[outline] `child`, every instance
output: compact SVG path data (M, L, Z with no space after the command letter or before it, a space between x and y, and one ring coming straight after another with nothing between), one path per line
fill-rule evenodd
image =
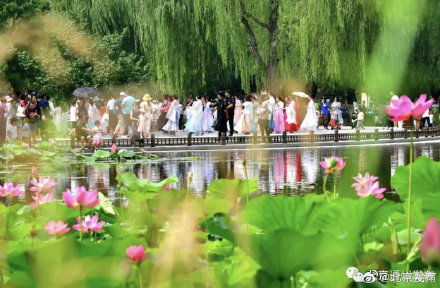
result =
M30 129L27 118L24 118L23 121L23 126L21 130L21 138L23 142L29 143Z
M102 130L100 126L100 121L98 120L97 119L94 123L95 125L92 130L92 132L94 136L93 141L93 145L95 149L100 149L103 143L102 138Z
M142 139L147 138L149 133L148 133L150 129L150 123L148 120L146 112L144 109L140 109L139 119L138 130L137 130L139 133L139 138Z
M18 134L17 119L15 118L11 118L7 130L7 137L8 141L13 141L18 139Z
M69 114L69 122L71 130L75 128L78 120L78 115L77 111L76 100L73 100L70 107Z
M364 114L362 110L360 110L357 116L357 128L360 129L364 129L364 123L363 125L364 119Z

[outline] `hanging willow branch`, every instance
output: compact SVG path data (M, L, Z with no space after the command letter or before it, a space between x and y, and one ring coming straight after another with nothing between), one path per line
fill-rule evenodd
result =
M250 37L250 42L251 48L255 58L256 58L258 64L261 66L263 65L263 61L259 51L258 46L257 40L253 31L246 17L248 14L246 11L245 6L242 0L240 0L240 5L242 14L241 21L245 27L246 30Z

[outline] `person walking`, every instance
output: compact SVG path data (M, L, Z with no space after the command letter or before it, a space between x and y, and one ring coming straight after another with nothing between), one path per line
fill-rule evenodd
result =
M130 128L129 130L131 120L130 119L130 114L133 109L136 100L133 96L129 95L129 91L127 91L127 93L122 92L120 93L124 95L124 97L121 104L122 111L124 122L124 127L125 127L123 135L128 135Z
M317 130L318 122L318 118L316 113L315 104L312 97L308 95L309 102L307 108L307 112L305 117L300 127L301 130L311 131L315 131Z
M227 133L227 121L228 123L227 114L227 107L229 106L228 102L226 98L222 93L223 92L218 92L217 95L217 101L215 104L210 105L215 108L215 112L217 116L217 119L215 127L218 132L218 139L220 142L222 135Z
M178 125L177 118L179 106L180 103L179 103L178 99L173 99L167 111L166 118L168 120L165 126L163 126L162 130L173 135L175 135L179 128ZM170 96L170 100L172 99Z
M137 130L139 133L139 137L144 138L149 137L150 134L153 121L153 107L151 102L152 100L151 96L149 94L145 94L142 102L140 105L141 110L140 108L141 115L139 115L139 126Z
M230 91L227 91L226 94L226 100L227 104L226 111L226 117L229 124L229 132L230 130L229 136L233 136L234 130L234 121L235 103L235 99L231 96Z
M280 133L284 132L285 129L284 124L284 104L279 95L276 98L276 103L274 107L274 119L275 125L274 132L276 133Z
M342 119L341 104L336 96L334 99L334 101L331 106L331 125L332 129L340 129L341 123L343 121Z
M243 108L242 102L241 101L238 95L237 95L233 98L235 98L234 118L234 125L237 125L239 120L240 120L242 114Z
M269 121L272 117L272 112L270 109L271 105L270 104L270 100L267 95L258 110L257 114L258 116L258 122L261 134L261 135L263 142L266 136L266 142L270 142L270 138Z
M289 102L286 106L286 114L285 129L286 131L291 133L298 130L298 125L296 109L296 104L294 98L295 97L290 96L289 98Z
M322 116L324 129L328 130L329 129L328 127L330 120L330 113L329 109L330 107L330 103L329 99L324 99L323 97L322 101L321 110L321 114Z
M134 104L134 106L130 114L131 126L131 132L132 130L131 139L131 145L134 146L136 142L137 140L138 142L140 137L139 134L138 128L140 125L140 116L141 112L140 107L140 100L136 100Z
M110 134L113 134L115 130L118 120L117 116L117 112L115 108L115 106L116 98L114 94L111 94L111 98L110 99L107 103L106 105L106 109L108 114L108 130Z
M29 125L30 129L30 134L31 142L36 143L38 131L38 123L39 119L41 119L42 115L42 111L37 99L36 95L32 96L31 100L28 104L25 111L25 115L28 120Z
M258 100L256 95L251 95L252 108L250 122L250 133L253 133L257 131L258 127L258 116L257 114L259 105L257 100Z
M212 113L211 102L210 102L208 97L203 97L204 101L203 122L203 132L208 132L206 133L213 132L214 129L212 128L214 121Z
M235 124L234 130L238 132L239 133L245 134L249 134L250 132L251 123L252 111L254 106L252 102L252 95L248 95L245 97L245 101L242 106L243 106L243 110L240 118L236 125Z

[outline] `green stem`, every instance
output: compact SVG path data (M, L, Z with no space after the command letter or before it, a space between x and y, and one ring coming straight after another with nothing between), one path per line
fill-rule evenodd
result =
M330 202L330 198L329 198L327 189L326 188L328 178L328 174L327 173L324 179L323 188L323 190L324 194L328 202Z
M409 174L409 180L408 178L409 184L408 189L407 210L407 254L408 256L410 252L411 230L411 212L412 190L412 182L413 156L414 152L413 133L413 128L411 128L410 131L410 153ZM409 263L406 264L407 271L409 271Z
M5 238L7 238L8 234L9 219L10 213L10 206L9 199L5 200L7 201L7 213L6 218L5 233Z
M119 171L119 158L117 155L116 162L116 166L117 178L116 176L117 182L117 189L119 197L119 202L121 214L121 223L123 226L124 221L124 217L123 212L124 207L122 197L122 195L119 190L120 188Z
M336 198L336 180L337 182L335 175L333 178L333 198Z
M139 282L139 287L142 288L143 286L142 272L140 267L140 263L138 266Z
M80 235L80 243L82 240L82 221L83 217L82 208L80 205L80 224L79 222L80 231L79 229Z

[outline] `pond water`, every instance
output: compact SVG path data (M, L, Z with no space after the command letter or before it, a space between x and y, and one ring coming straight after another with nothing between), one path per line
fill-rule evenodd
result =
M322 158L334 155L343 157L348 164L337 181L340 193L354 196L355 192L350 186L353 182L352 178L359 172L363 173L367 172L380 177L381 186L390 188L390 179L397 167L409 163L409 145L392 145L380 146L360 146L281 149L277 150L239 150L167 153L157 155L170 158L177 157L197 157L197 160L173 160L144 163L140 162L120 164L120 172L132 171L140 178L147 178L153 181L158 182L174 174L178 175L179 183L171 184L170 188L186 189L188 184L187 175L191 171L194 175L189 187L194 195L203 196L210 182L214 179L225 178L229 179L240 178L245 179L246 172L242 159L246 159L246 169L249 178L257 177L261 193L294 195L322 191L323 177L323 172L319 164ZM115 192L117 183L116 178L116 165L110 163L88 164L65 164L53 166L45 165L40 167L37 162L8 167L3 171L1 183L6 180L21 183L27 182L30 177L32 166L37 166L41 176L52 176L58 183L57 191L60 195L66 188L73 188L84 185L90 189L97 189L107 195L113 202L118 198ZM440 160L440 142L430 144L416 144L416 156L424 155L436 160ZM388 190L388 197L392 197L392 191Z

